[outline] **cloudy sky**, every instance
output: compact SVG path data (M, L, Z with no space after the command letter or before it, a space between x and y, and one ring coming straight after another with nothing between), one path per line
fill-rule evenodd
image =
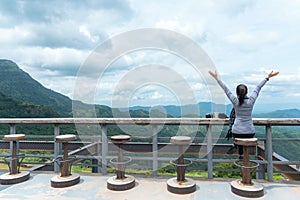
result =
M197 43L211 60L225 83L233 90L238 83L246 83L251 91L272 68L280 71L280 75L270 80L262 91L257 104L257 108L272 104L271 108L300 108L300 55L300 0L241 0L237 1L225 0L156 1L136 0L63 1L59 0L47 1L32 0L24 1L1 0L0 5L0 58L13 60L24 70L46 87L73 98L78 79L86 80L87 85L93 82L96 83L92 96L94 103L109 105L119 105L117 99L126 99L128 105L186 104L192 102L184 98L190 95L178 92L184 90L180 81L184 81L192 91L195 101L211 101L214 92L208 89L207 75L196 70L180 55L156 49L141 49L124 53L114 60L98 74L98 70L83 74L92 53L102 44L130 31L146 28L163 29L169 30L184 36ZM147 75L146 67L154 67L153 73L148 76L157 76L159 72L155 70L158 65L162 67L169 76L162 75L161 79L172 76L166 83L158 78L154 79L145 78L145 83L136 84L137 78L132 78L134 74L142 72ZM175 89L169 85L172 81L175 85ZM180 77L177 81L173 77ZM131 92L126 92L129 87Z

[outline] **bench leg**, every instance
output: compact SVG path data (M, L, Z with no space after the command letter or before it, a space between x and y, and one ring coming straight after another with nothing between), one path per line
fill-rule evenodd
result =
M248 146L244 146L243 148L244 152L244 156L243 160L245 168L242 169L242 183L247 185L251 185L251 177L250 168L246 168L249 167L250 167L249 157Z

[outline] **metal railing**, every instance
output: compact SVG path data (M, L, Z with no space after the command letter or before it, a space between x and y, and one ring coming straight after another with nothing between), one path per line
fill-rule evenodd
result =
M160 145L163 145L158 142L158 126L163 125L197 126L206 127L206 140L205 144L195 144L190 147L190 151L195 151L199 150L200 146L205 146L206 153L207 155L205 159L198 159L202 162L207 162L207 166L208 178L213 178L213 162L226 162L226 160L218 159L213 159L213 155L215 147L212 129L215 126L228 125L228 119L209 118L17 118L9 118L5 119L0 119L0 124L4 124L9 125L10 134L17 134L16 125L28 125L33 124L42 125L46 124L49 125L53 125L53 139L60 134L60 126L65 125L97 125L101 126L101 139L99 143L97 151L99 155L97 157L101 162L102 174L106 174L109 156L109 143L107 131L107 126L112 125L147 125L151 126L152 130L151 142L144 147L149 149L149 144L151 147L152 157L147 159L152 161L152 168L154 177L158 175L159 161L165 159L159 157ZM294 118L290 119L284 118L255 118L253 121L255 126L261 126L265 127L265 143L262 155L263 159L259 161L262 164L266 165L268 181L273 181L274 165L280 166L283 165L300 165L300 160L292 161L272 160L274 159L272 131L272 127L277 126L300 126L300 118ZM53 150L54 154L53 157L55 158L61 153L61 148L58 143L53 142ZM59 170L57 165L53 165L56 172ZM85 155L80 157L85 158ZM88 155L86 158L90 158ZM131 145L136 145L132 143Z

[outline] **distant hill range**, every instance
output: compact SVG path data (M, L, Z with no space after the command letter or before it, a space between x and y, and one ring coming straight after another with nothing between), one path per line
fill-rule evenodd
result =
M300 118L300 110L298 109L287 109L283 110L277 110L272 112L261 114L256 114L252 117L263 118Z
M199 117L199 114L201 117L205 117L205 115L214 112L226 113L230 113L230 111L232 107L231 105L227 105L217 104L209 102L201 102L196 105L187 105L177 106L173 105L161 106L154 107L146 106L145 107L141 106L134 106L129 108L129 110L135 111L136 110L143 110L151 113L152 110L158 110L174 117ZM128 110L128 108L124 108L120 110Z
M0 118L29 117L72 117L72 100L68 97L45 87L37 81L33 79L30 75L19 68L17 64L10 60L0 59ZM128 108L113 108L103 105L96 105L95 109L97 117L128 117L127 112L132 117L204 117L206 113L219 112L225 112L229 115L232 105L222 105L209 102L201 102L197 105L189 105L179 106L171 105L167 106L151 107L136 106ZM290 109L288 110L279 110L268 113L255 115L254 117L273 118L300 118L300 110L296 109ZM81 117L89 117L89 113L85 113L85 108L90 107L91 106L77 101L75 103L82 108L81 113Z

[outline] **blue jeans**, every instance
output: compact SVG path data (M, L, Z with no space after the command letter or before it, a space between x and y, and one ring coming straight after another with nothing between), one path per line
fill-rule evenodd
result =
M233 138L253 138L255 134L256 133L248 134L239 134L233 133ZM239 155L243 155L243 146L239 145L234 145L238 147L238 149Z

